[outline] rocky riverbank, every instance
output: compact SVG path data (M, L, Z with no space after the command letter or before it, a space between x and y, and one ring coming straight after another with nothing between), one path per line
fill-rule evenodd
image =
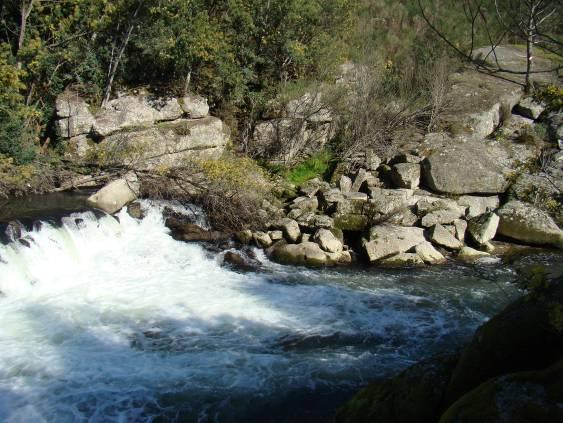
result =
M439 356L420 362L392 378L371 384L359 393L339 411L336 421L345 423L376 421L407 423L477 421L513 422L518 421L548 422L561 421L563 417L560 401L563 395L562 329L563 295L563 278L559 277L515 302L478 329L470 343L459 353L453 353Z

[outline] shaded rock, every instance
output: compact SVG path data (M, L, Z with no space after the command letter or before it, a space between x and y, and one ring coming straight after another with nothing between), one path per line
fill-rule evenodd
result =
M272 240L268 234L269 233L261 232L263 231L258 231L253 233L253 238L258 247L263 248L268 248L273 244Z
M397 254L383 259L379 261L379 264L387 266L400 266L417 265L421 265L425 263L418 254L414 253L399 253Z
M425 241L415 247L415 251L418 255L425 263L430 264L436 264L445 263L446 259L430 242Z
M475 218L468 222L468 230L472 238L480 245L485 245L495 237L499 223L500 219L495 213L490 212Z
M130 204L129 204L127 208L127 212L132 218L137 219L142 219L146 216L145 215L139 202L134 202Z
M314 94L310 93L306 93L302 96L300 98L291 100L286 104L285 108L287 116L292 118L301 119L316 123L322 123L331 122L333 119L331 112L322 101L322 93L320 92Z
M327 191L331 189L330 184L317 178L314 178L302 184L299 189L300 193L304 195L312 198L318 193Z
M253 235L251 230L247 229L248 230L243 230L236 233L235 237L241 244L246 245L250 244L253 238Z
M472 196L461 196L457 202L461 206L467 207L467 212L466 214L468 218L473 218L484 214L489 211L493 211L497 209L500 205L500 201L498 196L490 196L486 197Z
M469 422L497 422L501 423L524 422L552 422L563 421L563 409L560 404L563 397L563 360L544 370L513 373L495 378L484 383L455 402L442 416L438 422L442 423Z
M209 112L209 107L207 101L207 99L197 95L188 95L178 99L178 102L183 112L187 114L189 118L194 119L199 119L208 116Z
M321 248L327 252L332 253L340 253L343 249L343 245L341 241L337 238L335 236L330 230L324 229L319 229L316 233L313 239L319 244Z
M457 355L445 355L423 360L391 378L371 383L357 394L338 411L336 418L336 423L363 423L374 422L397 423L435 423L439 417L443 398L451 373L457 361Z
M293 203L290 207L292 209L300 209L306 211L313 211L317 210L319 206L319 202L317 197L299 197L295 199L294 198Z
M531 293L516 301L479 328L464 351L452 375L447 394L448 403L453 402L489 379L514 372L538 370L546 367L561 359L563 344L562 327L558 319L563 303L563 280L561 276L542 292Z
M430 239L435 243L441 246L449 249L456 250L463 248L463 243L456 238L445 228L440 224L436 224L430 231Z
M394 165L391 173L391 177L395 185L400 188L404 188L413 189L417 188L420 182L420 178L421 174L420 165L416 163L400 163Z
M388 225L385 224L371 228L369 236L369 241L364 242L364 250L370 262L376 262L384 258L392 256L397 254L406 252L417 245L425 241L424 234L424 230L420 228Z
M364 169L363 168L358 171L358 172L355 178L354 177L354 181L350 190L352 192L359 192L362 185L371 174Z
M311 219L311 223L313 227L318 228L330 229L334 227L334 221L331 217L324 215L313 215L315 216Z
M541 114L545 109L545 105L536 101L532 97L528 97L523 99L514 107L513 112L527 118L535 120L538 119Z
M348 231L352 231L359 232L363 231L368 228L369 224L369 220L368 216L357 214L340 214L333 217L334 223L334 227L341 230Z
M283 233L282 231L278 230L274 231L269 231L268 234L269 235L271 240L274 242L281 240L284 238Z
M255 260L252 260L242 254L238 252L232 251L227 251L223 256L223 264L228 265L228 266L240 271L255 271L259 267L260 263Z
M470 262L484 257L489 257L490 255L489 253L477 250L470 247L464 246L459 252L457 257L462 260Z
M139 185L137 178L134 174L129 174L124 177L108 184L91 196L87 200L90 205L96 208L103 210L108 213L112 214L120 210L120 209L136 199L139 192Z
M195 224L186 222L173 217L171 217L166 219L165 226L170 229L172 238L176 240L190 242L215 242L224 241L228 239L227 235L223 233L215 231L208 231Z
M531 205L519 201L513 200L504 205L498 212L500 219L498 234L526 243L544 245L551 245L559 248L563 248L563 232L547 213Z

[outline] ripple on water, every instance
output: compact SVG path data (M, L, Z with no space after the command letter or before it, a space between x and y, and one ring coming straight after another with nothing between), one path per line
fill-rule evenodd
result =
M198 245L176 242L170 237L161 217L162 204L144 205L149 214L140 222L121 212L117 221L107 216L101 218L86 212L64 218L61 228L45 224L24 234L29 245L0 246L0 290L6 295L0 302L0 421L136 421L158 417L164 420L260 421L275 414L278 421L297 421L299 417L321 419L368 379L394 372L429 354L459 345L485 319L518 293L506 283L512 276L507 268L489 269L495 281L481 277L472 267L459 265L403 271L359 268L314 270L285 267L266 262L262 271L243 275L223 268Z

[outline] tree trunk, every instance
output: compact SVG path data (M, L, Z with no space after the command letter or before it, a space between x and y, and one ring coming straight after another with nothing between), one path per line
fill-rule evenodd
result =
M17 57L24 45L27 22L33 8L34 0L30 0L26 5L26 0L22 0L20 11L20 27L19 31L17 48L15 56ZM21 70L22 62L18 57L17 62L17 68Z
M119 51L117 55L114 60L110 63L110 67L108 73L108 79L105 88L102 102L102 106L105 106L109 100L111 95L112 87L119 65L128 44L136 22L136 18L140 9L141 5L139 5L131 17L129 21L129 25L127 29L126 33Z
M525 86L525 90L526 94L529 94L531 90L531 76L533 61L533 51L534 35L533 18L533 14L531 14L528 21L527 31L526 38L526 65Z

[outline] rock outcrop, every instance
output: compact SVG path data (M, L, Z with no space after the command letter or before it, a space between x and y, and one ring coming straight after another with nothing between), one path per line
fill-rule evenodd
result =
M137 168L176 167L183 165L185 161L196 158L211 159L218 158L226 148L230 135L230 130L221 120L208 115L209 107L206 100L200 96L190 95L181 98L169 97L158 97L145 92L137 94L127 94L110 101L96 113L92 114L86 101L73 91L67 90L57 98L56 104L57 122L61 138L65 139L69 156L81 159L103 155L104 161L133 166Z

